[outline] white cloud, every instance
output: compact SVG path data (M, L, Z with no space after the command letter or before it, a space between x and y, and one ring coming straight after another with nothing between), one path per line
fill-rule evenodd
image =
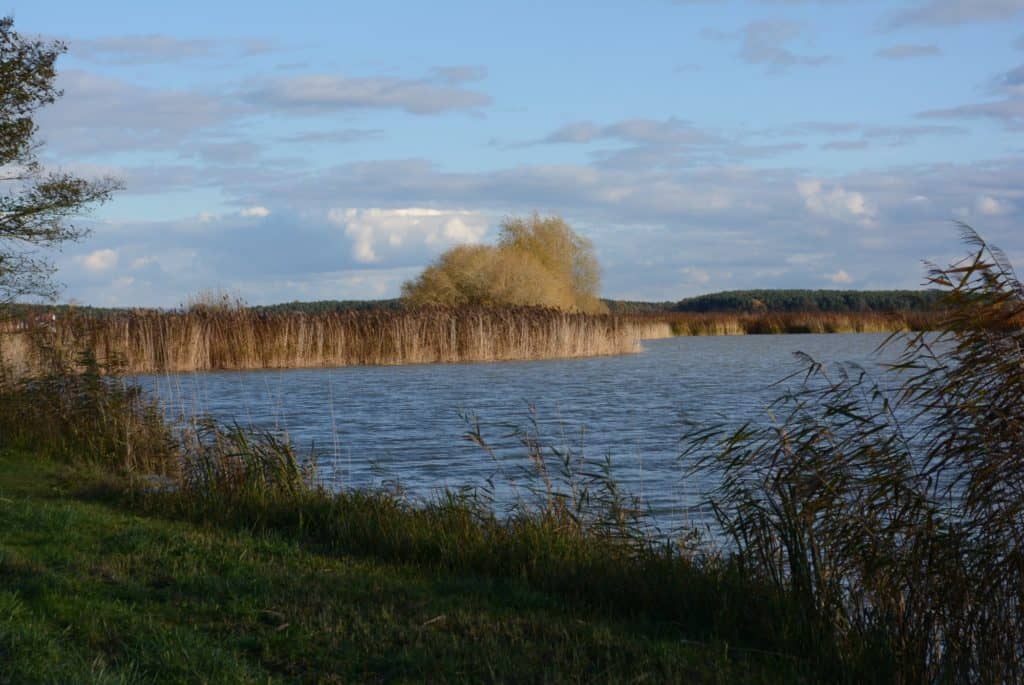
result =
M254 39L233 40L229 39L184 39L158 34L143 35L127 35L90 38L73 37L64 40L69 44L72 55L77 58L93 62L128 65L170 63L200 59L248 56L263 54L272 50L273 46L265 41Z
M488 75L488 71L486 67L478 65L455 65L457 66L437 67L432 70L432 74L440 80L447 83L455 84L478 81L485 79Z
M266 207L257 205L245 208L240 211L240 216L248 218L264 218L270 215L270 210Z
M111 249L100 249L83 256L76 257L76 261L81 264L86 270L96 273L106 271L116 266L118 259L118 251Z
M164 222L95 223L93 237L58 258L70 296L91 303L106 302L113 278L129 273L137 283L117 296L122 304L175 304L199 288L229 284L251 302L288 301L299 296L285 281L309 284L308 298L344 296L335 274L392 270L386 280L347 283L343 291L357 297L397 295L401 280L411 278L450 243L487 235L486 224L505 214L560 212L572 226L593 240L603 269L605 296L670 300L716 287L808 287L828 283L840 265L860 284L876 287L919 287L922 257L941 264L962 254L949 218L978 218L978 198L992 197L1007 213L975 222L988 240L1014 255L1021 253L1019 188L1024 187L1024 163L1012 157L983 163L920 165L826 176L792 169L731 166L672 167L665 165L608 167L597 163L522 165L482 171L446 170L427 161L412 159L351 162L306 174L230 173L224 193L233 210L201 224L194 215ZM118 268L95 276L72 257L112 246L119 254ZM240 208L272 203L274 221L243 218ZM709 273L709 285L684 285L681 267ZM154 256L159 262L132 271L133 259ZM817 262L809 255L836 255Z
M794 53L787 45L802 35L804 29L801 25L790 21L760 20L748 24L743 30L740 55L744 61L754 64L764 64L777 69L781 69L794 66L819 66L830 62L832 58L826 55L809 55Z
M1018 97L1008 97L1003 99L978 103L961 105L956 107L922 112L918 116L928 118L966 119L993 119L1001 122L1008 128L1012 130L1019 130L1024 128L1024 98Z
M997 199L991 196L985 195L978 198L975 206L978 213L987 216L996 216L1005 214L1010 211L1009 203Z
M711 280L711 276L709 272L702 269L690 267L684 267L679 270L680 274L682 274L684 278L683 284L697 284L701 285L706 284Z
M898 44L876 51L876 56L892 60L900 60L938 56L943 53L936 45L930 44L923 45L919 44Z
M926 1L897 12L890 17L886 26L891 29L913 26L947 26L978 22L1010 20L1024 10L1024 0L926 0Z
M874 216L874 211L862 193L854 191L849 191L837 185L833 185L830 189L826 190L820 180L812 179L807 179L796 182L798 192L803 199L807 209L814 213L842 220L855 219L863 223L870 223Z
M353 239L353 257L360 263L373 263L379 261L381 248L428 248L463 243L478 243L487 231L487 221L481 214L473 212L440 210L414 207L398 209L369 208L365 209L348 209L334 208L329 210L328 219L334 224L345 227L345 234Z
M181 144L199 131L208 130L243 115L243 109L231 99L193 90L160 89L140 86L125 80L74 69L62 70L56 83L64 92L64 96L40 112L39 122L50 150L77 158L83 155L97 154L108 160L111 153L146 149L180 149Z
M1019 65L998 75L990 81L989 93L1004 96L1000 99L966 104L950 108L924 111L917 116L929 118L966 119L988 118L1000 121L1008 130L1021 130L1024 126L1024 65Z
M414 114L427 115L451 111L476 110L491 103L490 97L482 93L461 87L461 82L448 79L438 82L430 78L404 79L389 77L348 77L339 75L316 74L274 79L258 85L245 97L257 105L300 112L319 113L361 108L398 109Z
M70 41L73 55L78 58L95 61L130 64L172 62L181 60L208 57L217 52L217 42L205 39L181 39L159 35L135 35L131 36L112 36L95 39L76 38Z
M798 266L817 264L828 258L834 256L830 253L794 253L786 258L786 263Z
M828 279L833 283L838 284L848 284L854 280L845 270L841 269L836 272L828 275Z

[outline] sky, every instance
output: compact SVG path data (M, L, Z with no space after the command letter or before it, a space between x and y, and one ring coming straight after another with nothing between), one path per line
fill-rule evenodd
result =
M77 221L92 234L55 255L63 300L102 306L177 306L202 290L225 290L253 304L322 299L371 299L397 296L401 285L453 244L492 241L504 216L557 213L592 241L603 270L603 296L659 301L740 288L917 288L924 282L925 262L946 264L966 254L954 221L964 221L1024 266L1024 0L675 0L503 2L195 2L153 3L32 0L11 9L17 32L66 42L69 51L57 62L63 98L38 114L43 162L85 177L116 175L125 185L110 202Z

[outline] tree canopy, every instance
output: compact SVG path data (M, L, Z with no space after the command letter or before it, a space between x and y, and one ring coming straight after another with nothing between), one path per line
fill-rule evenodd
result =
M62 42L27 39L13 30L13 18L0 18L0 302L9 302L24 296L52 297L57 293L51 278L54 268L40 251L84 236L87 231L68 222L71 218L82 213L89 205L105 201L119 185L117 181L107 178L94 181L86 180L65 172L45 169L36 156L43 144L36 137L38 128L34 118L39 109L55 102L63 93L55 86L57 57L67 50Z
M465 245L454 247L443 254L417 278L402 285L403 298L410 304L454 306L475 305L495 306L510 305L537 305L590 313L605 313L608 307L599 299L600 270L590 241L574 232L564 220L557 216L545 217L535 214L525 218L508 218L501 223L498 245Z
M797 290L775 289L771 290L751 290L718 292L685 299L676 304L675 310L687 312L755 312L760 311L783 312L858 312L931 311L940 303L940 292L933 290L900 290L878 291L838 290Z

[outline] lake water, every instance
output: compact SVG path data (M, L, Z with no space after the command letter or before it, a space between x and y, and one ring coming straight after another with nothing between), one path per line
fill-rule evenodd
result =
M400 485L412 497L430 497L442 489L496 482L498 504L508 503L514 490L508 485L530 466L526 450L512 432L530 427L533 415L545 444L582 453L586 463L595 465L610 457L613 476L626 491L641 498L659 523L668 527L682 521L687 508L697 501L707 485L684 477L686 466L679 461L683 417L702 422L768 421L767 406L781 391L775 382L805 367L793 354L800 350L823 362L851 361L869 365L881 360L874 353L885 334L685 337L644 342L644 351L634 355L566 360L313 369L215 372L140 377L144 385L155 390L172 413L205 414L246 426L286 431L300 449L316 448L319 476L332 488ZM468 413L477 416L483 437L493 446L496 459L466 439Z

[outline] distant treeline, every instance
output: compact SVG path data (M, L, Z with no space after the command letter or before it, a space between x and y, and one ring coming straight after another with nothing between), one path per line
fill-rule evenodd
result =
M682 312L699 313L780 313L809 312L846 313L897 313L934 311L939 301L939 291L917 290L858 291L854 290L776 290L763 289L718 292L674 301L654 302L602 299L610 313L618 315L651 315ZM262 313L290 312L312 314L355 311L400 311L408 306L401 298L375 300L324 300L305 302L296 301L269 305L254 305L247 308ZM24 304L11 306L7 311L14 318L55 314L59 317L72 312L92 318L103 318L133 311L158 311L145 308L108 308L74 305L35 305Z
M14 303L0 306L0 321L9 319L20 320L34 318L44 318L54 315L58 318L63 318L71 314L96 319L101 319L113 316L117 316L140 310L139 308L96 307L92 306L69 304L36 304Z
M178 308L134 307L99 307L69 304L12 304L3 309L3 316L15 319L25 319L31 317L45 317L52 314L60 318L72 315L95 319L101 319L135 313L154 313L189 310L195 307L186 305ZM313 314L354 311L395 311L403 308L403 302L398 298L377 300L325 300L305 302L296 301L267 305L242 305L257 313L268 313L289 312Z
M670 301L662 302L650 302L621 300L603 299L604 304L608 307L609 312L613 314L626 315L636 315L655 314L678 311L677 307L679 303Z
M403 308L403 303L401 299L393 299L369 300L325 300L306 302L295 301L270 305L259 305L250 307L255 311L272 313L277 312L294 312L314 314L335 312L376 310L381 311L395 311Z
M764 289L720 292L674 301L653 302L607 299L601 300L613 315L645 315L678 312L715 313L800 312L827 312L842 313L873 312L877 313L934 311L939 299L938 291L918 290L859 291L855 290L772 290ZM295 302L255 307L259 311L291 311L309 313L334 312L354 310L398 310L405 306L402 299L380 300L328 300L312 302Z
M874 291L842 290L770 290L764 289L720 292L685 299L675 304L675 311L704 313L713 312L729 313L768 312L921 312L934 311L941 297L940 291L928 290L896 290Z

